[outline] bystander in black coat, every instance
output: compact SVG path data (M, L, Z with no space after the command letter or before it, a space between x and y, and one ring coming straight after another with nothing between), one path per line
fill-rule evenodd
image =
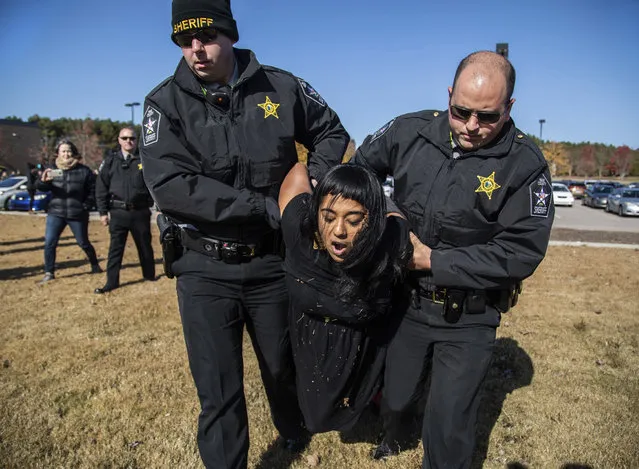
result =
M52 197L49 203L46 223L44 252L45 264L45 275L39 283L43 284L55 279L55 270L56 250L60 236L66 226L70 227L78 244L83 250L90 261L92 274L102 272L98 262L95 250L88 238L89 210L94 203L95 191L95 175L88 167L80 163L80 155L75 145L70 140L63 140L56 146L56 156L55 167L44 170L35 185L38 190L45 192L51 192Z

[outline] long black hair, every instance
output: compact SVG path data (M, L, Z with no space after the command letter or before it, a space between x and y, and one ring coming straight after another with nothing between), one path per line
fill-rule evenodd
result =
M339 197L353 200L361 204L369 212L364 226L354 239L350 250L338 267L340 274L337 284L337 296L347 303L365 302L367 308L361 314L378 315L380 309L388 306L377 303L380 297L386 297L393 285L401 280L412 251L406 222L395 217L387 217L387 209L386 200L381 183L373 173L364 167L351 164L335 166L321 179L313 191L309 208L309 215L303 225L304 234L319 242L319 209L325 196L333 197L331 204Z

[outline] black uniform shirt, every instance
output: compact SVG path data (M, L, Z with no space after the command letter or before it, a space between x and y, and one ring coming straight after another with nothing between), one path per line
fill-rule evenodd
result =
M332 166L339 164L350 138L336 115L309 84L285 71L260 64L251 51L235 49L239 77L225 99L205 89L182 58L174 75L162 83L146 97L143 121L141 154L144 164L144 178L160 210L180 222L189 224L213 238L250 243L270 231L265 214L265 196L277 199L283 178L298 159L294 142L301 142L309 151L308 165L311 176L318 179Z
M537 146L509 120L492 143L475 151L465 152L454 158L447 112L423 111L398 117L367 138L357 151L352 161L374 170L382 181L388 174L395 178L394 199L410 220L417 236L433 250L431 257L432 269L419 281L425 288L432 285L474 289L495 289L510 288L513 283L531 275L545 255L554 214L552 202L551 181L546 161Z
M154 205L144 181L142 161L139 156L131 155L125 160L123 153L119 151L106 157L100 167L96 185L96 197L98 210L101 215L106 215L110 207L110 200L118 200L126 203L138 209L149 207Z

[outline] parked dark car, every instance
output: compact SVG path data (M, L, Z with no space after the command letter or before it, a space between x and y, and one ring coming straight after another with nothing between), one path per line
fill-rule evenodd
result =
M583 204L594 208L605 208L607 204L608 198L614 189L612 185L594 185L586 191L584 199L582 201Z
M614 190L607 199L606 211L616 213L620 216L639 216L639 188L631 188L623 187Z
M29 191L21 191L11 196L8 202L8 210L21 211L29 211L30 199ZM32 211L47 211L49 203L52 197L51 192L46 192L36 191Z

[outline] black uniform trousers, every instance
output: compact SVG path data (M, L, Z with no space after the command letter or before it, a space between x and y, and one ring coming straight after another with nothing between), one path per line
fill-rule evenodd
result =
M110 242L107 265L107 278L106 287L118 288L121 267L128 234L130 231L137 249L142 270L143 277L148 280L155 280L155 264L151 242L150 213L149 209L126 210L112 208L110 212L109 230L110 234Z
M382 409L385 431L385 440L393 445L404 440L405 423L414 407L424 396L426 385L430 381L424 412L422 431L422 439L424 452L422 469L455 469L468 468L471 463L476 439L475 430L480 401L480 389L489 369L500 314L493 308L489 306L484 314L463 314L457 324L447 324L442 315L443 305L421 298L417 309L415 304L409 308L389 347L387 355Z
M248 423L243 384L243 364L242 349L244 324L249 333L258 361L274 424L283 438L295 438L301 435L303 422L295 390L295 376L287 320L288 293L286 287L281 257L274 255L253 258L249 263L228 264L191 250L187 250L172 266L177 278L177 294L190 367L201 404L198 429L198 447L205 466L212 469L243 469L247 467L247 456L249 445Z

